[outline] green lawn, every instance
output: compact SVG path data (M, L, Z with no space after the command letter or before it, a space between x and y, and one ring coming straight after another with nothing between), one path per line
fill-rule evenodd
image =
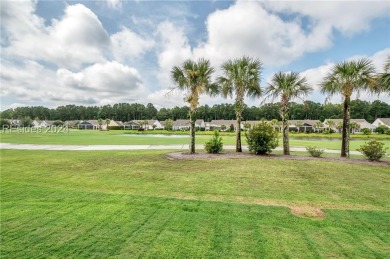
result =
M36 151L0 150L1 174L1 255L5 258L69 258L105 258L109 257L126 258L146 257L161 258L249 258L260 257L319 258L323 257L390 258L390 168L319 161L271 160L259 157L252 158L191 161L170 161L165 158L166 151L76 151ZM325 218L297 217L290 212L290 206L307 209L321 208L325 213Z
M138 145L142 144L149 145L178 144L189 144L189 138L185 135L181 135L177 138L173 137L166 137L169 135L164 135L160 137L154 137L147 134L124 134L130 131L110 131L72 130L68 133L0 133L0 141L4 143L35 144L54 144L77 145L94 145L98 144L103 145L107 144L114 145ZM317 138L303 139L301 134L291 134L290 145L292 147L297 147L316 146L329 149L340 149L341 143L341 139L329 138ZM222 135L224 145L235 145L235 135ZM211 135L200 134L201 132L196 137L196 144L203 144L211 138ZM350 149L355 150L368 140L361 140L353 139L350 143ZM390 148L390 139L382 139L381 142L385 143L385 147ZM244 135L242 138L244 146L247 143ZM278 144L282 145L281 138Z

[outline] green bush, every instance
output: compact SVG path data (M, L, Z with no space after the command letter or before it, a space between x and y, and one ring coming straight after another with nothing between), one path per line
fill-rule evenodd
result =
M324 150L314 146L312 147L308 146L307 148L306 146L306 149L310 155L314 157L318 157L322 156L322 155L324 152Z
M363 128L361 131L363 135L370 135L371 134L371 130L367 128Z
M388 131L390 131L390 129L384 125L382 125L378 126L377 128L375 128L374 132L381 134L387 134Z
M205 150L209 153L219 153L223 152L223 146L222 139L219 135L219 133L218 131L214 131L214 136L207 142L206 142L205 146Z
M356 149L360 152L369 160L372 161L379 161L382 157L386 155L386 152L387 148L384 148L384 143L375 140L371 140L371 141L364 143L366 144L361 145L359 149Z
M278 132L270 125L267 122L263 121L258 124L253 126L253 128L246 132L246 138L248 143L248 147L249 151L258 154L268 154L272 152L272 150L278 146Z
M108 130L123 130L124 128L124 126L108 126Z

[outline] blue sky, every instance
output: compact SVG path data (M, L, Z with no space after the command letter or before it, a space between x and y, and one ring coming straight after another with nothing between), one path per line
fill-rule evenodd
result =
M318 92L318 83L336 62L364 57L371 58L378 71L382 70L385 58L390 54L390 3L386 1L173 1L132 1L108 0L103 1L1 1L1 110L12 107L38 105L53 107L66 104L89 105L99 105L126 102L152 103L159 107L184 106L183 93L176 91L167 95L173 85L169 77L170 69L188 59L208 58L216 69L216 76L220 73L220 66L224 61L247 55L260 59L263 63L262 86L278 71L300 71L316 89L308 99L322 103L326 98ZM202 96L200 104L212 104L233 101L227 98ZM373 96L363 93L358 98L366 100L380 99L390 103L389 96ZM260 105L260 100L247 100L249 105ZM339 103L342 98L337 96L330 101Z

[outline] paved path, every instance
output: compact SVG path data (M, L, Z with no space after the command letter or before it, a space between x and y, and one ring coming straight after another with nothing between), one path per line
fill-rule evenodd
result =
M180 145L57 145L35 144L18 144L4 143L0 143L0 149L8 149L31 150L70 150L75 151L98 150L185 150L189 148L188 144ZM306 148L300 147L291 147L290 150L293 151L299 151L306 152ZM341 152L338 150L323 149L325 153L333 153L338 154ZM236 146L232 145L224 145L224 149L229 150L234 150ZM204 150L204 145L196 145L196 149L200 150ZM350 154L358 155L362 153L356 151L350 151ZM244 150L248 150L247 146L242 146ZM282 147L278 147L274 150L282 150Z

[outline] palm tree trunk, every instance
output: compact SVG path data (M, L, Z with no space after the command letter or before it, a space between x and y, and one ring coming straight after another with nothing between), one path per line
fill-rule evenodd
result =
M190 153L193 154L195 153L195 121L193 117L193 113L191 111L190 113Z
M343 108L343 120L342 137L341 156L341 157L345 157L349 158L350 157L349 150L349 134L350 114L350 96L346 96L344 101Z
M237 118L237 123L236 140L236 152L242 152L241 139L241 114L238 113L236 114Z
M286 155L290 155L289 144L289 132L288 121L286 117L282 116L283 117L282 122L283 120L283 154Z
M286 155L290 155L289 142L289 134L288 115L289 109L287 100L282 100L281 114L283 125L283 154Z

